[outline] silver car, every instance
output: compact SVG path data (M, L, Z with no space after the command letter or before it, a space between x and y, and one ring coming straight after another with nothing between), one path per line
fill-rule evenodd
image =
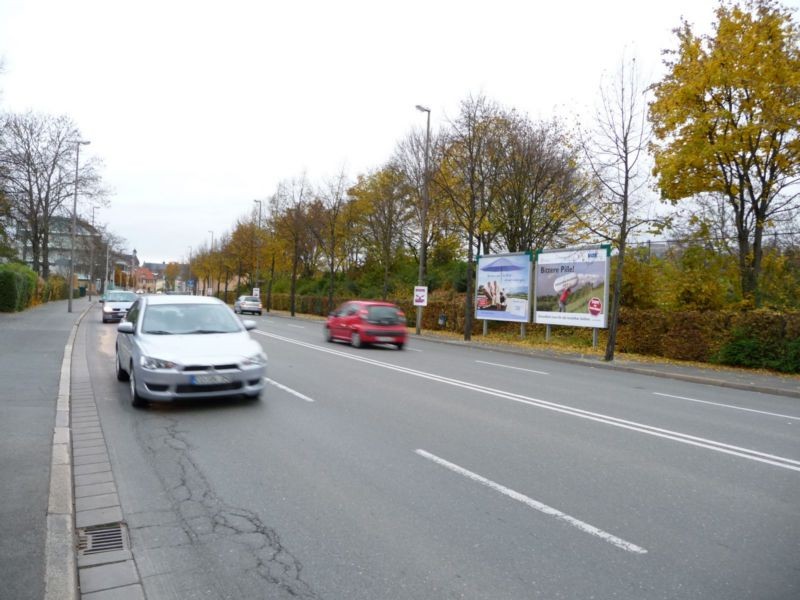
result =
M140 295L118 327L116 346L116 376L119 381L129 381L131 403L137 407L146 405L148 401L170 401L182 399L240 396L258 399L264 386L267 358L260 344L251 338L248 331L257 327L254 321L241 321L220 299L199 296Z
M256 313L261 316L262 312L262 304L259 297L255 296L245 296L247 295L238 297L234 304L234 312L243 314L246 312Z
M122 290L110 290L105 294L101 300L102 306L102 322L106 323L110 321L119 321L123 319L131 306L139 297L135 293Z

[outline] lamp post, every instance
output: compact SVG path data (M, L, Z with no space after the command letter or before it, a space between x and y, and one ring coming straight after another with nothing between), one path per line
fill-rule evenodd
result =
M253 201L258 204L259 209L258 216L258 239L256 257L256 283L255 287L259 288L259 298L260 296L260 259L261 237L260 235L261 229L262 201L258 199L254 199Z
M213 254L214 250L214 233L211 229L207 231L211 234L211 245L210 254ZM210 295L213 295L213 275L212 274L210 283L211 287L211 291L212 293ZM211 256L209 259L209 264L211 261ZM207 292L206 291L206 295L209 295Z
M80 140L71 140L76 146L75 177L71 237L71 247L69 267L69 283L68 306L68 312L72 313L72 304L74 285L74 262L75 244L77 221L76 213L77 209L78 182L79 166L79 151L81 145L87 145L91 142Z
M424 180L422 204L420 215L420 257L419 262L418 285L424 286L427 255L427 216L429 201L429 153L430 131L430 109L420 105L416 105L416 109L427 114L426 134L424 164ZM416 335L421 334L422 306L417 306L416 319Z
M92 230L90 234L91 236L89 270L88 299L90 303L92 299L92 287L94 283L93 271L94 265L94 240L95 242L94 218L96 207L92 206L92 219L91 224Z

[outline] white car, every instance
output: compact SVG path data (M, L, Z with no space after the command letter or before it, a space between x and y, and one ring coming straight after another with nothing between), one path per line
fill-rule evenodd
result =
M254 321L242 321L218 298L199 296L144 295L138 298L118 328L116 347L116 376L119 381L129 381L131 403L138 407L146 405L148 401L172 401L180 399L210 398L237 396L258 399L264 387L267 358L260 344L250 337L248 331L257 327Z
M101 301L102 305L102 323L122 320L132 305L139 297L132 292L120 290L109 290L103 297Z

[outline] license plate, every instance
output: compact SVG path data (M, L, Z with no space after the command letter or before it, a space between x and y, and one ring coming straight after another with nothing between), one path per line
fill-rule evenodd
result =
M395 341L395 337L385 336L379 336L376 338L378 342L393 342Z
M230 377L223 375L213 374L208 375L200 375L192 376L191 383L195 385L206 385L221 384L230 383Z

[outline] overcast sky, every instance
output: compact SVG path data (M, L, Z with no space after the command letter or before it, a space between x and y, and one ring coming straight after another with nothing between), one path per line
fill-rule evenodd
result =
M69 115L91 145L81 151L104 160L103 179L112 192L109 207L96 211L96 218L137 249L140 259L155 262L186 259L190 246L209 245L211 229L217 239L254 206L253 199L271 196L280 181L305 174L318 183L344 169L350 178L385 163L397 142L414 127L424 127L426 116L413 108L417 103L431 107L434 130L456 115L460 100L477 93L538 118L585 113L595 100L603 72L614 72L624 52L634 53L648 78L661 77L661 49L675 46L673 32L683 16L703 32L710 28L716 3L710 0L575 0L568 2L465 0L218 2L163 0L155 2L0 0L0 53L6 69L0 80L0 109Z

